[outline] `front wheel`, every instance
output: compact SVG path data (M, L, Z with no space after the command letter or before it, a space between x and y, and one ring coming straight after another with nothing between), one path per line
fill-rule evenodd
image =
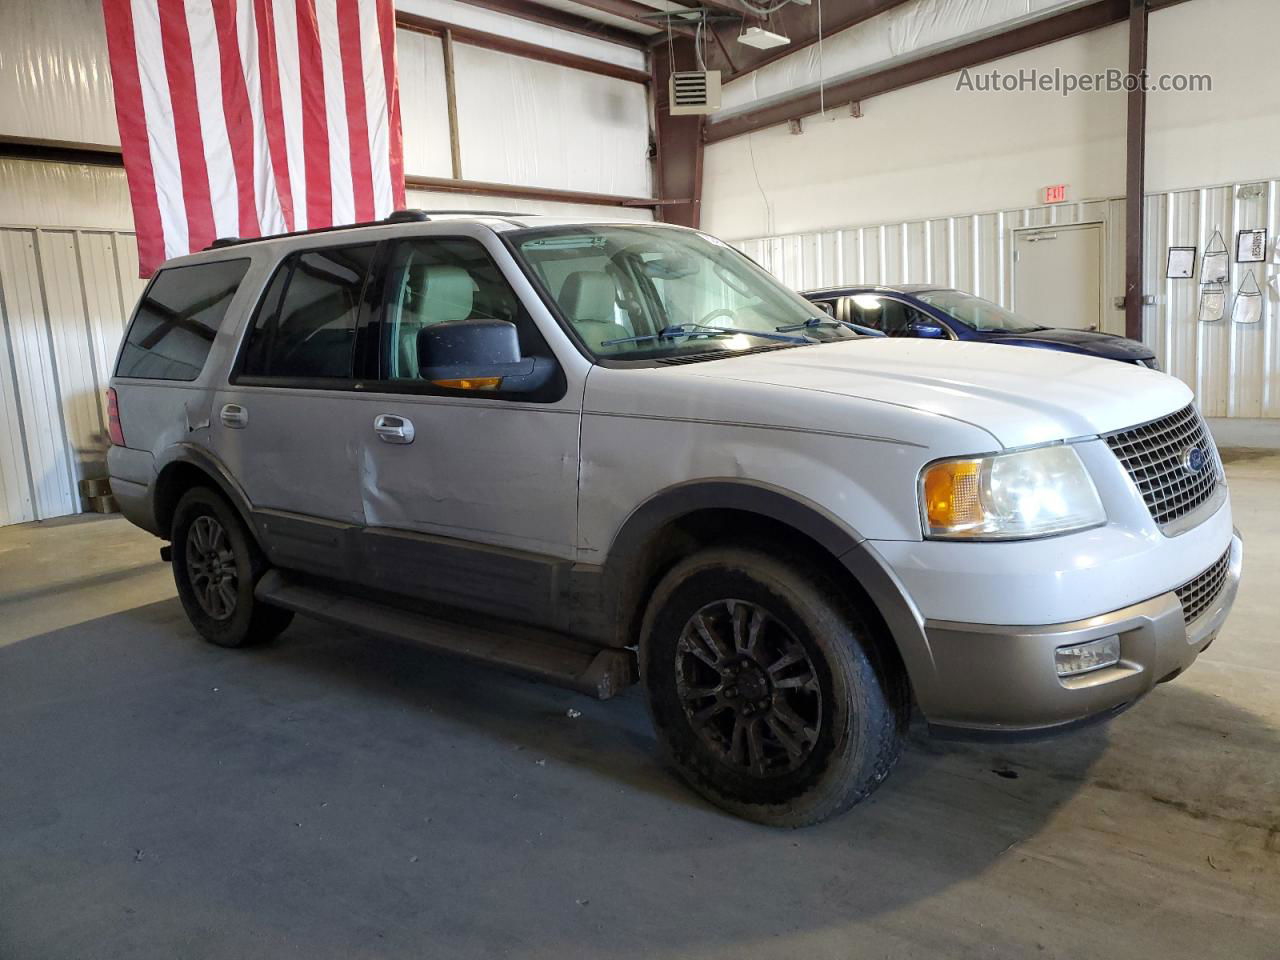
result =
M704 797L736 815L765 824L795 827L819 822L854 805L878 787L898 758L909 717L909 699L900 667L880 656L867 623L821 572L802 562L785 562L749 548L712 548L685 559L661 581L646 612L641 633L641 664L654 722L664 754L683 778Z
M266 561L241 519L223 497L208 488L196 487L184 494L175 509L171 532L173 573L180 600L191 623L206 640L223 647L237 647L267 641L286 629L293 617L292 612L260 603L254 596L254 587L266 568Z

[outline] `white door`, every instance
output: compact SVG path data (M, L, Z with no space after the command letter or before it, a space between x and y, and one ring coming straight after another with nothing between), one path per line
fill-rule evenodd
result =
M1036 323L1048 327L1093 330L1103 330L1102 297L1103 232L1101 223L1075 226L1053 227L1015 232L1014 311Z

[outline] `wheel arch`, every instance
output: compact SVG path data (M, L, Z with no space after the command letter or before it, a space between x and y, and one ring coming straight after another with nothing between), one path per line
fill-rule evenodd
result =
M194 486L205 486L216 490L230 503L240 516L248 530L253 534L255 529L247 496L226 467L213 455L197 447L183 444L172 449L159 467L153 486L153 510L157 535L168 539L174 512L181 497Z
M877 618L892 649L887 651L901 663L913 688L932 686L933 662L921 616L900 581L868 540L820 505L788 491L753 481L734 479L683 482L656 494L632 512L614 537L604 570L617 604L613 618L621 645L636 643L647 600L660 578L691 550L717 543L734 542L745 546L754 543L803 555L826 571L838 586L848 588L867 613Z

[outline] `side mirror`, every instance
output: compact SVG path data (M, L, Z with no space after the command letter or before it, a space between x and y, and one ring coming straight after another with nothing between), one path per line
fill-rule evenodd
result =
M514 323L495 319L477 318L442 322L425 327L417 333L417 347L420 377L438 386L453 389L515 393L532 392L549 381L554 371L553 363L545 358L521 357L517 331Z
M816 306L829 316L834 318L835 314L835 311L831 303L826 301L813 301Z
M948 335L941 323L931 318L918 316L910 321L903 329L903 335L916 338L933 339L946 339Z

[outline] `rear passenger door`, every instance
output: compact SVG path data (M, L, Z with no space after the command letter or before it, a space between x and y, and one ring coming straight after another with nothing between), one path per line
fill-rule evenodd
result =
M229 385L215 395L211 420L215 451L238 479L251 503L259 532L273 564L344 579L358 569L359 529L363 522L360 488L360 443L366 420L355 377L359 334L368 314L368 288L377 252L377 243L327 246L293 253L284 258L272 276L244 335Z

